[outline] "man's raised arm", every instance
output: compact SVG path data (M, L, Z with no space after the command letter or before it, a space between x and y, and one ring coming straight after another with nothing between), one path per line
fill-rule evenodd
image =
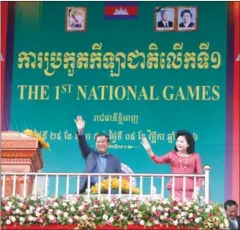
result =
M85 122L82 118L81 116L77 116L76 120L75 118L74 120L76 124L77 129L77 133L79 146L81 153L82 157L86 160L88 156L91 151L91 149L88 145L86 141L85 135L84 134Z

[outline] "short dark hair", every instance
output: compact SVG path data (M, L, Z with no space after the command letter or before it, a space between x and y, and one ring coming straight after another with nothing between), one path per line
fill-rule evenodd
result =
M195 149L195 141L193 137L190 132L184 130L180 130L179 132L178 130L175 137L176 141L179 136L183 136L185 137L188 144L189 145L187 149L188 154L190 154L194 153ZM177 151L178 151L176 145L175 146L174 150Z
M192 19L192 14L190 10L186 9L181 12L181 16L182 18L185 13L191 14L190 15Z
M107 140L108 144L110 142L110 138L107 134L103 133L100 133L95 136L95 141L96 141L98 137L103 136L105 136Z
M227 207L235 205L238 207L238 205L236 201L232 200L228 200L226 201L225 201L224 205L224 209L227 210Z

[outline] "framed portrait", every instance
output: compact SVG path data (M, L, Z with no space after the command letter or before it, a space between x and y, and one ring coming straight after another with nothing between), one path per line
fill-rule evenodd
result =
M176 30L176 22L175 24L176 12L175 7L165 7L157 6L159 7L155 7L155 31L161 32L162 31L172 31Z
M66 31L75 32L82 32L86 31L87 21L87 8L85 7L66 7Z
M198 26L198 12L197 7L187 6L189 7L178 7L178 21L177 19L178 25L178 31L196 31Z

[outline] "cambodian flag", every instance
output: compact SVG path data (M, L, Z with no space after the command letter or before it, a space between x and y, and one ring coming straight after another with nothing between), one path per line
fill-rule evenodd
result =
M138 2L134 2L128 1L130 2L114 1L115 2L110 1L104 3L104 15L105 19L118 19L116 20L123 19L137 19L138 13Z

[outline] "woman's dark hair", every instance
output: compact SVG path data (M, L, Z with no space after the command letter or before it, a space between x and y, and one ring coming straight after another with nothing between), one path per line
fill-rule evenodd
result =
M176 141L179 136L183 136L185 137L187 142L189 146L187 149L188 154L190 154L194 153L195 149L195 141L192 135L192 134L187 131L183 130L180 130L179 132L178 130L175 137ZM174 150L177 151L178 151L176 145L175 146Z
M181 16L182 18L185 13L191 14L190 15L192 19L192 14L190 10L186 9L181 12Z

